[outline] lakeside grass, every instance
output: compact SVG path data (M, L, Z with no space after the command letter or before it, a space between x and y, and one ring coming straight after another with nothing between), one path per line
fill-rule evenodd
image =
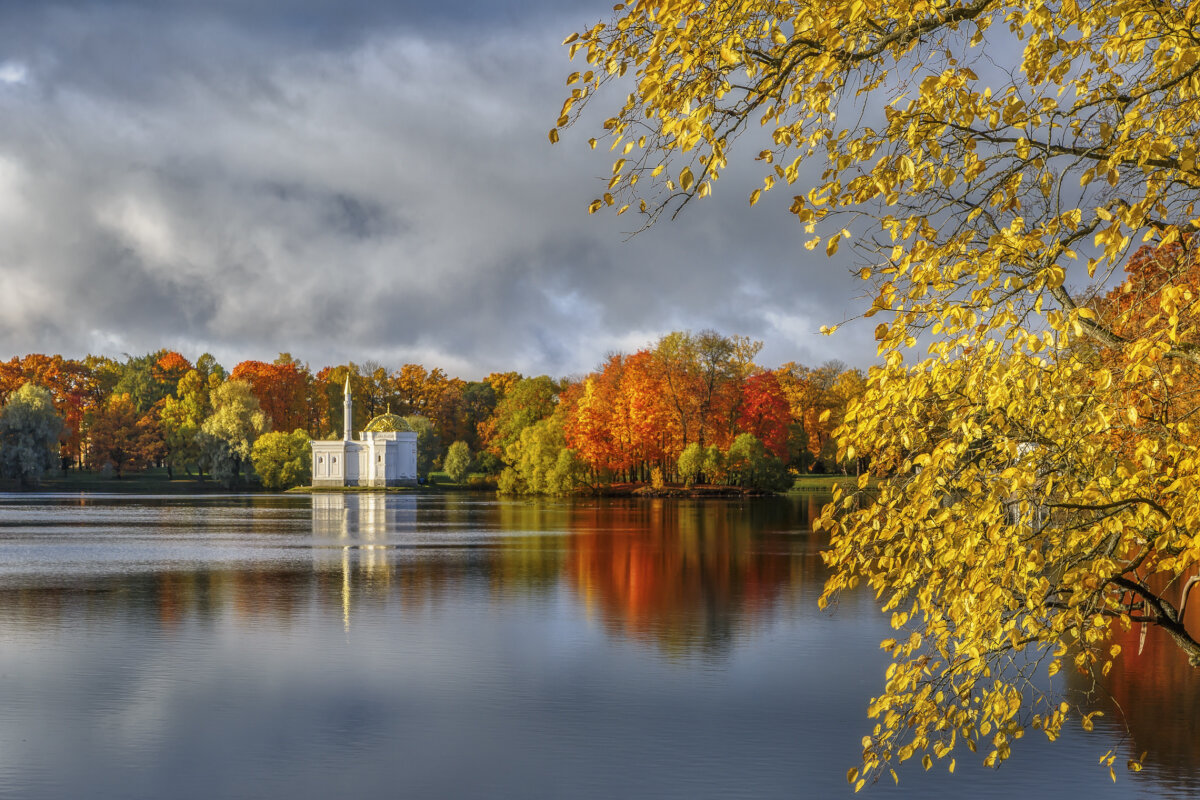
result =
M797 477L788 493L831 493L835 486L839 486L846 490L851 490L857 488L857 477L842 475L806 475Z
M30 491L72 493L83 492L146 494L184 494L226 492L231 490L210 479L205 480L177 472L173 478L169 477L165 468L151 468L143 471L127 473L120 478L86 470L72 470L44 475L36 487L22 487L17 480L0 479L0 491Z

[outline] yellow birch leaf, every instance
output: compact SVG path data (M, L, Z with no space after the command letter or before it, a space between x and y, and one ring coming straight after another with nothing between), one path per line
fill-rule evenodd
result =
M684 167L679 176L679 186L684 191L689 191L694 182L694 177L689 167Z

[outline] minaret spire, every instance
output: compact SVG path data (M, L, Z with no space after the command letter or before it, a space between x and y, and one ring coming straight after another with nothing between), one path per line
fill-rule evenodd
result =
M353 418L351 389L349 373L347 375L344 390L344 440L348 441L352 439L352 424Z

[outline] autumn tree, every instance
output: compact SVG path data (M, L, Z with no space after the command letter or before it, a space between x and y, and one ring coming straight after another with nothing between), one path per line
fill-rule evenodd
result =
M672 457L672 450L678 439L659 363L648 349L629 355L615 354L606 359L599 371L568 387L562 396L564 434L567 446L599 473L600 478L624 481L647 479L652 465L665 466Z
M160 351L152 369L152 374L155 379L170 388L173 393L179 382L187 373L193 369L193 365L182 355L174 351Z
M650 350L639 350L623 361L616 401L622 426L628 429L622 434L631 448L633 475L642 480L648 480L653 465L663 466L675 455L673 445L677 440L671 430L672 410L664 384L658 360Z
M7 398L27 382L22 369L20 359L14 357L6 362L0 362L0 404L7 401Z
M26 383L33 383L49 390L55 410L63 420L63 429L60 435L60 453L66 465L80 456L82 447L82 426L85 413L96 405L102 397L96 390L94 376L87 363L64 358L60 355L28 354L0 365L0 403Z
M477 424L475 419L471 417L464 395L468 382L461 378L443 377L431 386L433 390L429 414L442 442L473 439L477 431Z
M293 359L289 354L283 353L272 363L249 360L237 364L230 374L231 379L247 381L261 408L271 420L272 427L282 431L304 428L308 425L308 385L311 379L307 367Z
M309 428L316 435L340 438L343 427L343 401L345 382L349 379L354 400L352 431L361 431L375 414L361 398L379 394L378 387L372 387L373 378L361 374L361 368L352 361L345 365L321 368L314 377L309 404L316 414Z
M1092 305L1096 312L1122 338L1134 337L1141 331L1163 331L1177 323L1161 313L1162 293L1182 289L1200 298L1200 254L1189 236L1186 241L1156 248L1148 246L1140 248L1125 266L1126 280ZM1169 422L1187 422L1195 419L1200 412L1200 370L1183 370L1174 380L1163 381L1159 369L1144 373L1135 391L1129 393L1128 402L1142 419ZM1083 355L1105 361L1115 368L1123 368L1126 355L1123 348L1100 346L1099 352ZM1131 457L1136 457L1137 438L1119 437L1113 442ZM1197 432L1189 430L1181 439L1181 444L1195 446L1200 443ZM1079 343L1078 347L1095 349L1097 344L1086 340Z
M386 368L376 361L366 361L359 367L359 380L355 388L355 404L362 407L365 417L368 422L371 418L386 412L393 396L392 388Z
M88 465L92 470L109 466L118 480L126 470L140 470L154 462L163 451L163 439L157 423L151 414L139 412L131 396L124 393L114 393L103 407L90 413L87 427L88 445Z
M788 455L788 427L790 420L789 405L776 376L770 372L761 372L749 377L744 384L737 422L737 430L754 435L771 454L780 459L786 459Z
M514 371L502 372L504 373L496 372L490 373L485 377L483 382L490 386L493 390L497 401L504 399L508 393L524 377L519 373Z
M1136 0L1091 4L965 0L898 6L867 0L800 2L649 0L616 6L615 18L568 37L571 55L588 63L567 79L571 89L551 139L612 88L615 102L602 127L617 160L593 209L634 210L646 225L712 193L717 180L737 159L742 133L765 176L749 203L782 186L810 247L832 254L853 241L870 298L861 316L877 316L879 360L836 433L839 461L868 456L876 483L870 494L839 496L820 521L832 534L825 604L847 589L865 583L892 614L898 635L883 644L893 660L882 693L869 709L878 726L865 738L862 765L849 776L856 788L907 759L943 759L951 768L964 743L994 766L1009 757L1012 740L1033 728L1054 739L1074 715L1091 725L1085 698L1049 694L1043 676L1066 666L1091 676L1122 656L1109 635L1130 626L1157 625L1200 665L1200 642L1180 623L1181 592L1200 563L1200 459L1191 443L1193 418L1142 416L1156 393L1189 384L1200 364L1195 287L1169 276L1148 299L1156 313L1100 318L1093 307L1137 244L1192 247L1186 236L1198 227L1200 83L1195 78L1200 52L1193 7Z
M222 365L218 362L214 356L209 353L203 353L195 362L195 369L208 384L215 387L226 380L228 376L226 371Z
M753 358L762 344L738 337L725 337L713 331L703 331L697 335L686 331L677 331L662 337L653 350L653 361L670 415L672 439L667 448L668 458L675 459L689 443L725 445L733 435L741 382L751 369Z
M0 476L18 479L23 487L35 485L42 475L56 465L58 438L63 426L62 419L55 410L50 392L45 388L32 383L26 383L9 395L0 412Z
M430 420L442 441L472 440L476 442L476 425L495 407L494 392L488 384L478 384L493 394L490 406L484 414L475 413L464 393L468 384L460 379L448 377L442 368L427 369L420 364L406 364L389 377L390 395L393 411L402 415L419 414Z
M629 438L628 407L621 389L621 379L624 374L622 356L613 356L599 374L590 375L563 394L561 401L565 409L564 428L566 443L594 468L605 474L618 474L628 470L633 461L632 442Z
M465 429L464 438L473 451L477 452L482 448L483 440L479 433L480 425L490 418L498 401L496 392L492 385L484 381L467 382L462 386L460 398L461 402L462 425Z
M389 378L392 397L397 401L393 412L403 415L410 414L419 414L428 415L433 405L434 399L431 388L439 378L444 378L444 373L436 367L431 374L423 365L410 363L404 365Z
M856 400L860 393L848 395L838 390L838 386L849 387L866 383L860 371L848 369L841 361L830 360L815 368L792 362L785 364L773 372L789 405L788 453L793 465L802 470L827 472L836 469L837 443L833 433L844 418L847 404L851 400ZM843 373L853 373L843 379Z

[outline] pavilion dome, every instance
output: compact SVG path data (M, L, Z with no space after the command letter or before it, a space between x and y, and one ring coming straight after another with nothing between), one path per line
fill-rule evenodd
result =
M389 412L375 417L369 421L363 430L366 432L394 432L413 431L411 425L398 415Z

